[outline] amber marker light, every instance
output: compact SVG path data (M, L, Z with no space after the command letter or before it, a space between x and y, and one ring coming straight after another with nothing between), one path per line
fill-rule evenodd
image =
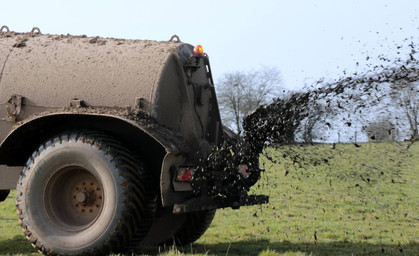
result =
M204 55L203 47L201 45L197 45L197 47L196 45L193 51L193 55L197 57L203 57Z

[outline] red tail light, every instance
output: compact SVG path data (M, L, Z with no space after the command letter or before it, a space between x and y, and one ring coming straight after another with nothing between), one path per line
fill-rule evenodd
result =
M191 181L192 177L194 173L194 169L187 167L181 167L177 170L176 181Z

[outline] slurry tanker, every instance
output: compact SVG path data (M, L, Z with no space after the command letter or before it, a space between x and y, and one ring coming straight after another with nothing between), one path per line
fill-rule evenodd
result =
M256 182L260 170L255 159L252 164L238 163L239 168L218 164L216 169L206 167L206 160L220 148L237 141L235 136L222 125L208 57L200 46L182 43L176 35L164 42L65 35L48 35L35 28L29 33L16 33L3 26L0 31L0 200L4 201L11 190L16 189L16 203L18 218L25 235L35 248L46 255L102 255L111 252L125 252L140 246L167 244L188 244L199 238L209 226L217 208L230 207L236 208L247 205L267 203L268 197L260 195L247 195L248 188Z

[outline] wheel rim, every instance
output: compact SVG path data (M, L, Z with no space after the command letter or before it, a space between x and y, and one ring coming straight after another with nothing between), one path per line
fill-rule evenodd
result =
M45 209L49 217L55 225L64 231L73 232L81 231L92 225L100 215L103 207L103 187L96 177L86 169L78 166L69 166L61 169L54 173L48 181L45 191L44 198Z

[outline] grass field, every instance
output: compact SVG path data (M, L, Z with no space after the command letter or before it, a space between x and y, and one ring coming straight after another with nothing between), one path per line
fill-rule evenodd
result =
M419 255L419 142L406 151L406 144L398 143L368 143L356 148L353 144L337 145L334 150L327 145L293 146L267 149L261 161L266 170L262 178L251 193L270 195L270 203L262 206L243 207L239 210L226 209L218 210L215 219L206 234L192 246L183 248L164 248L148 251L140 251L135 255L264 255ZM10 195L6 202L0 203L0 255L38 255L23 236L17 221L14 206L14 195Z

